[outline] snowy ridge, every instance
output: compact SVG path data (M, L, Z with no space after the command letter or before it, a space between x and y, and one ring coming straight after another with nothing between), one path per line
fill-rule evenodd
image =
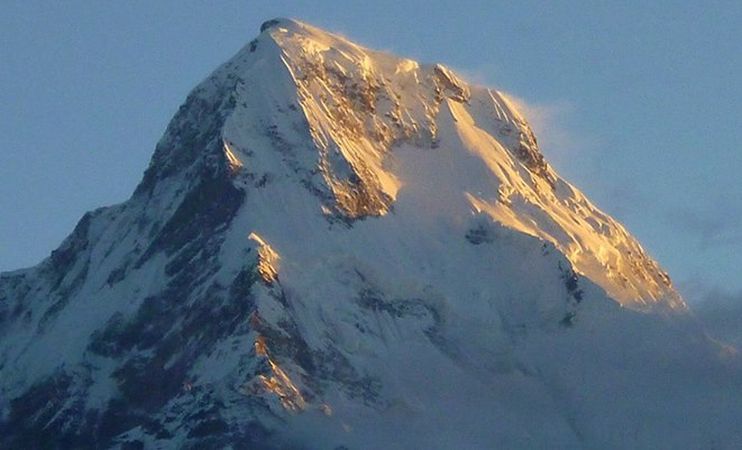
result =
M735 349L708 338L673 289L667 276L622 226L596 208L547 164L527 123L504 93L467 83L444 66L423 64L365 48L293 19L266 21L257 37L192 91L169 125L138 188L127 202L87 213L69 237L37 267L0 275L0 448L437 448L731 448L742 439L739 427L740 361Z
M553 243L569 258L579 272L588 276L626 306L642 309L657 304L673 309L685 309L685 304L672 288L669 278L620 224L596 208L575 188L559 177L543 159L533 133L525 120L503 93L478 86L470 86L441 64L428 65L363 48L344 39L296 21L280 20L265 29L254 45L275 53L274 44L280 48L280 57L294 84L287 89L297 91L297 102L305 117L320 158L307 171L319 169L335 201L328 207L351 219L387 213L407 181L399 170L397 148L405 146L420 148L420 154L409 157L423 159L436 152L452 152L474 157L490 171L473 178L464 163L465 157L454 159L449 173L429 173L441 184L456 186L461 192L457 202L467 201L471 213L486 214L505 225ZM240 128L253 118L244 113L259 106L248 97L243 107L237 106L224 132L226 138L240 147ZM291 135L280 120L274 132L279 136ZM247 77L246 84L251 86L266 81Z

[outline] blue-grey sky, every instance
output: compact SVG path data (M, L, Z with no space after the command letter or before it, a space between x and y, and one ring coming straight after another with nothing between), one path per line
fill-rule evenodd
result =
M742 2L630 1L613 2L449 1L190 1L64 2L16 0L0 5L0 271L36 264L58 245L86 210L125 200L133 191L167 122L193 86L256 35L262 21L278 16L293 17L345 35L362 44L428 62L442 62L464 73L469 79L497 87L522 99L539 135L543 151L558 171L624 224L662 264L690 298L710 292L742 293Z

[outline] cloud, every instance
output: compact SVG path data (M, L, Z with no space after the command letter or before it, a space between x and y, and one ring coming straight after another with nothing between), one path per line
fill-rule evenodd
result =
M701 322L709 335L726 343L733 344L737 349L742 349L742 289L738 292L730 292L715 286L708 286L699 282L692 282L685 285L684 289L686 296L693 296L692 308L697 317Z
M549 162L559 170L570 173L588 169L597 170L598 143L596 139L579 131L576 126L572 123L576 115L576 106L568 100L559 100L551 102L534 102L508 92L503 92L515 105L528 122L535 134L541 150Z
M540 103L528 102L521 98L508 93L507 96L514 101L517 107L525 117L533 129L541 143L541 147L553 149L559 149L566 150L576 148L580 140L568 126L567 121L574 111L574 106L569 102L564 100L553 103Z
M742 241L742 211L726 202L714 201L714 207L704 206L693 209L687 208L668 211L665 216L665 220L671 225L680 229L694 237L700 249L706 249L721 246L733 245Z
M528 100L517 94L499 89L496 84L491 81L491 74L501 72L495 64L484 64L472 69L466 69L454 68L455 72L470 84L485 86L497 89L511 101L527 121L536 135L540 148L549 162L560 170L567 168L578 158L584 163L593 166L595 159L595 150L599 145L596 139L578 131L572 122L576 115L576 107L571 101L564 99L546 102Z
M480 64L477 68L471 69L473 68L464 69L457 67L451 67L457 75L470 84L482 86L486 86L491 88L496 87L496 83L493 82L490 74L499 73L500 71L497 65L493 63L486 63L484 64Z

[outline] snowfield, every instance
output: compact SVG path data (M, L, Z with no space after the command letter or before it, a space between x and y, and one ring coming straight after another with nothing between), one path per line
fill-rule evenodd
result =
M0 448L96 448L525 449L742 448L742 368L735 348L709 337L672 285L668 276L621 224L602 212L545 161L527 121L504 92L468 83L442 64L424 64L359 46L343 38L292 19L266 21L258 36L193 90L169 125L138 188L127 202L87 213L64 243L38 266L0 275Z

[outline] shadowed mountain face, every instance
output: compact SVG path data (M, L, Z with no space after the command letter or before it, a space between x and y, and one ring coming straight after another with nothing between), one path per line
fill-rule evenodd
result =
M36 267L3 274L0 279L0 448L730 448L742 439L739 429L742 374L735 351L707 338L672 287L668 277L619 223L600 211L547 164L526 121L503 92L468 84L441 64L427 65L361 47L343 38L296 21L279 19L264 23L260 35L192 91L168 127L139 186L127 202L87 213L60 247Z

